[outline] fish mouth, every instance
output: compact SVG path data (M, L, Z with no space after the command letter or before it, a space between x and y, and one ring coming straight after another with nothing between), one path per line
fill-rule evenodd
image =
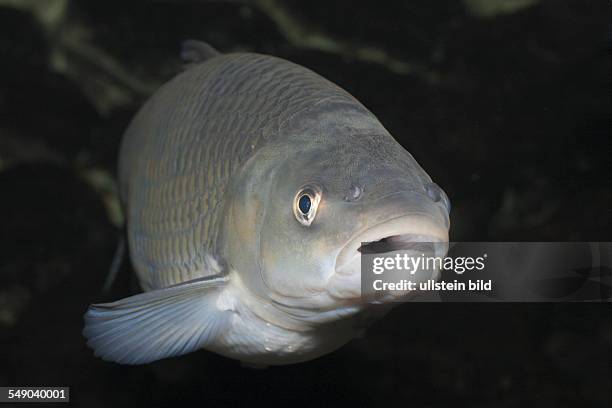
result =
M389 219L357 233L340 251L336 259L336 272L341 272L361 254L368 253L382 253L400 250L407 250L424 251L435 256L444 256L447 249L448 237L448 230L427 216L410 214Z
M383 254L388 252L399 251L410 253L415 256L438 257L444 257L448 249L448 229L442 223L427 215L411 214L389 219L357 233L339 252L336 261L335 273L331 276L328 282L328 290L332 297L353 303L365 304L374 303L384 303L398 299L398 294L388 293L377 299L369 299L368 295L361 293L361 255L368 254ZM432 279L437 277L437 271L432 271Z
M408 250L416 252L435 253L434 246L436 242L444 242L436 238L430 236L409 234L402 234L387 236L371 242L365 242L356 250L362 254L378 254L403 250Z

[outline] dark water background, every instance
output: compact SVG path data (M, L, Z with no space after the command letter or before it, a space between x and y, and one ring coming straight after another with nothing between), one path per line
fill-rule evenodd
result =
M243 369L239 363L204 352L139 367L118 366L93 358L80 334L83 313L90 302L122 297L136 289L126 265L110 295L100 293L120 233L113 183L118 145L125 126L148 94L179 70L178 44L187 37L206 40L222 51L255 51L280 56L309 67L349 90L370 109L449 194L453 203L451 240L611 241L612 199L610 164L612 128L612 2L606 0L440 1L412 0L383 2L262 0L256 2L15 0L0 3L0 385L70 385L73 405L89 407L248 404L368 405L426 407L610 407L612 403L612 306L605 304L404 304L374 326L366 336L325 357L299 365L261 370Z

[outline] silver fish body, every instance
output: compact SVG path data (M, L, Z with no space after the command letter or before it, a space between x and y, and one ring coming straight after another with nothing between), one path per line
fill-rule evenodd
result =
M85 315L85 334L91 347L104 359L129 364L144 363L204 348L229 357L260 364L285 364L309 360L338 348L357 334L356 322L375 311L361 299L358 260L359 243L397 235L445 243L448 239L448 199L408 152L397 143L370 111L344 90L306 68L275 57L246 53L215 55L207 48L207 57L161 87L138 112L126 132L120 154L120 191L126 207L130 257L145 293L107 304L92 305Z

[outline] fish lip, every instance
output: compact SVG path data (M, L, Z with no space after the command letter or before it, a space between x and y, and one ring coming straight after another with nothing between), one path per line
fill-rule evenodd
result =
M378 241L393 236L401 236L405 239L415 242L419 242L448 243L449 238L447 229L439 225L429 214L411 213L390 218L375 225L364 229L355 234L342 248L336 257L335 268L336 273L341 272L346 265L350 263L354 258L360 254L358 250L364 242L371 242Z

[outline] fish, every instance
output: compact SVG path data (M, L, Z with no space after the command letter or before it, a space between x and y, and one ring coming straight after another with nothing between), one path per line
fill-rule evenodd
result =
M301 363L332 352L363 332L364 328L398 303L393 295L373 301L361 296L360 256L364 245L373 242L448 242L450 203L445 193L368 109L348 92L309 69L277 57L255 53L220 53L207 43L191 40L183 43L182 55L187 67L162 86L141 106L124 133L119 154L119 191L126 212L129 255L143 292L109 303L91 304L85 314L83 334L97 357L121 364L143 364L204 349L249 364L270 366Z

